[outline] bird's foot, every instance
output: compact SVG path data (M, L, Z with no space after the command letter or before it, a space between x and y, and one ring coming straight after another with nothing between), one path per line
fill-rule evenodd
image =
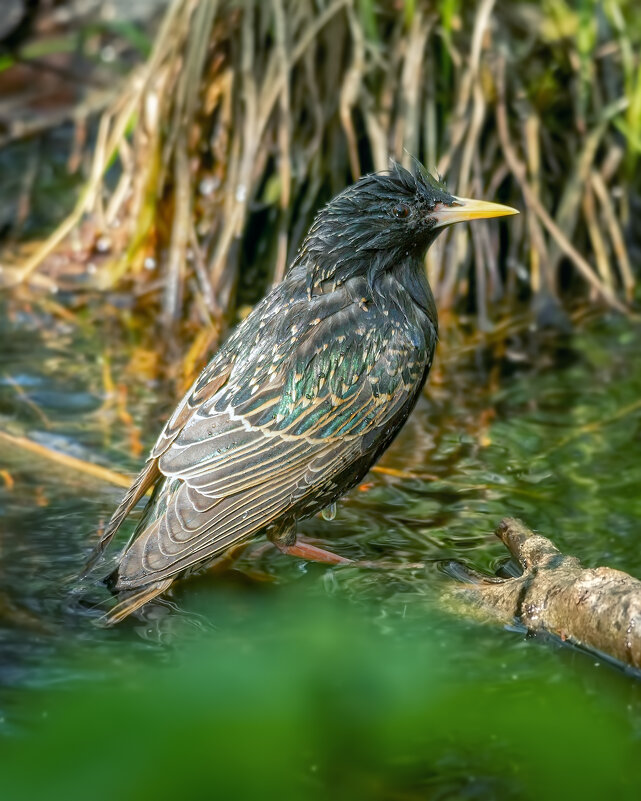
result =
M296 536L296 528L295 521L290 520L282 523L277 527L270 529L267 534L268 538L282 553L297 557L301 559L332 565L349 565L353 567L388 570L393 569L415 569L424 567L424 563L401 563L385 561L355 560L344 557L304 541Z
M349 565L353 567L387 571L394 570L421 569L425 567L425 562L396 562L384 560L354 560L334 553L298 539L293 545L286 545L277 541L273 543L281 552L306 560L332 565Z
M277 540L272 540L275 546L283 553L306 560L332 565L357 564L352 560L329 551L302 541L300 539L289 545Z
M353 564L353 560L341 556L306 542L296 536L296 520L288 519L268 530L267 535L268 539L283 553L306 560L332 565Z

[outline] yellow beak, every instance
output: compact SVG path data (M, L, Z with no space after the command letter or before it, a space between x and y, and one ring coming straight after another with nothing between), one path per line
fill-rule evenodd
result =
M430 215L437 220L435 227L443 227L459 222L518 214L519 211L506 205L455 196L453 205L447 205L438 203Z

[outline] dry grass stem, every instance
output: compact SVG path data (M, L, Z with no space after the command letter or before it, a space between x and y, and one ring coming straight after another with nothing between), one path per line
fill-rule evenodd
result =
M5 255L1 279L5 286L28 282L38 289L130 290L137 312L153 307L154 316L173 328L181 320L192 338L203 322L218 338L236 314L236 303L254 303L272 281L280 281L317 208L361 172L388 167L390 155L409 166L413 156L446 175L450 188L459 194L487 196L522 208L522 219L448 231L430 251L426 267L441 309L474 303L480 327L488 327L499 299L505 308L527 295L575 299L578 290L621 312L633 298L637 282L629 249L635 237L631 203L641 192L635 158L641 109L637 31L622 0L606 2L591 55L579 49L577 30L582 18L569 8L561 26L557 9L519 3L435 4L422 0L405 5L402 15L383 4L354 0L246 0L242 3L171 1L146 64L135 70L103 115L94 134L92 166L72 213L42 242L21 257ZM78 129L79 144L87 134Z

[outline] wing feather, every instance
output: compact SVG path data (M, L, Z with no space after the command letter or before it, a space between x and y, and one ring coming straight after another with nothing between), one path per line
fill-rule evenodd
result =
M292 504L292 496L303 496L316 481L320 468L312 463L300 468L295 474L295 480L288 482L275 481L268 486L266 493L264 484L255 486L252 490L227 497L216 503L213 516L209 511L191 519L191 526L197 518L197 527L190 530L188 539L180 521L183 513L168 512L172 505L178 506L185 498L179 498L187 485L178 478L165 514L156 520L134 540L121 565L117 589L128 589L164 579L214 558L234 544L250 537L278 518ZM337 453L322 465L322 471L343 460Z

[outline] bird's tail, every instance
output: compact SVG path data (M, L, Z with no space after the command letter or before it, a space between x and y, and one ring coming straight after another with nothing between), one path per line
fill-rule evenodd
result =
M99 624L108 627L117 624L130 614L138 609L158 595L165 591L171 584L174 579L171 578L148 584L134 590L119 593L119 601L113 608L99 619Z
M155 483L158 488L160 473L156 460L149 460L134 481L111 518L97 545L89 557L81 573L82 578L88 576L100 562L106 548L123 522L138 502Z

